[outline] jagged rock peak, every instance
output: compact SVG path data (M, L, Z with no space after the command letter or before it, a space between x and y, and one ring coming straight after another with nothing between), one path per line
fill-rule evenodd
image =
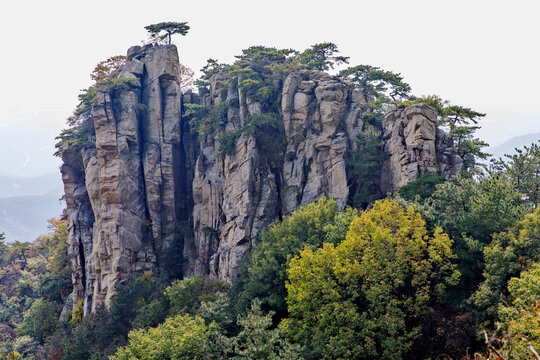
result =
M189 176L183 139L185 135L181 121L181 99L178 55L175 46L147 46L140 48L131 48L128 54L129 59L121 71L120 77L131 79L129 86L116 89L104 85L98 92L96 102L88 116L94 135L88 139L92 143L79 150L65 149L62 155L64 163L62 170L65 187L69 225L69 241L72 258L75 304L82 299L85 303L85 312L92 311L103 305L108 305L117 284L127 279L133 271L154 270L169 263L181 268L182 239L177 230L189 218L190 181L181 179Z
M369 105L361 90L349 82L322 72L304 70L291 73L280 84L280 108L269 111L269 105L247 97L241 89L240 81L222 73L212 75L208 89L182 94L180 86L180 67L175 45L145 46L130 47L119 78L130 80L120 86L108 85L101 88L91 112L84 115L89 128L82 146L64 146L62 154L62 170L67 206L66 212L69 224L69 251L72 258L73 306L84 300L85 314L109 303L117 285L137 271L152 271L166 274L171 278L201 274L229 281L239 276L242 259L256 242L259 231L272 222L325 195L336 199L341 208L351 201L347 162L359 136L373 126L363 121ZM426 105L418 104L388 112L381 127L386 157L379 186L383 193L393 191L424 173L434 171L451 178L460 170L461 163L448 136L437 127L437 113ZM220 119L217 128L209 132L196 131L183 114L185 108L192 105L205 108ZM267 116L264 123L272 123L261 131L242 131L256 116ZM225 134L234 138L228 151L224 151L219 140Z

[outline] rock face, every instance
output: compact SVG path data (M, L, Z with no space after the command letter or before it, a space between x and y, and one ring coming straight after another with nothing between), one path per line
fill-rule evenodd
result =
M446 133L437 127L437 112L425 104L417 104L404 108L402 107L387 113L383 122L383 131L384 149L387 155L381 176L381 190L385 193L391 193L411 181L415 180L422 174L431 172L443 175L448 179L456 176L461 170L463 162L456 152L451 140Z
M217 135L200 140L200 154L196 161L193 188L194 205L193 212L193 240L186 248L186 274L206 274L223 279L230 279L239 276L240 262L251 246L259 230L273 221L293 211L298 205L305 205L325 194L337 199L340 206L344 207L348 198L348 190L344 156L354 143L355 137L364 126L360 118L366 106L365 100L353 86L321 72L303 71L289 75L283 83L282 105L284 141L282 148L283 153L277 165L268 160L268 155L253 136L241 136L232 155L221 156L218 150ZM238 90L237 84L233 83L226 87L226 81L218 75L211 79L211 91L202 102L216 105L223 101L233 105L228 106L225 130L230 132L242 127L247 117L261 112L265 104L249 102ZM227 93L227 99L221 99L221 93Z
M201 274L229 281L240 275L240 264L247 251L255 244L259 230L272 222L326 194L344 208L350 199L346 162L360 135L369 125L361 121L368 107L362 92L350 83L321 72L304 70L291 73L281 84L281 108L273 111L279 115L278 128L264 139L254 133L242 132L230 152L222 153L218 139L224 133L238 133L254 117L268 112L269 105L249 99L239 89L239 81L221 73L211 76L209 90L181 94L178 57L175 45L131 47L117 83L100 87L93 110L83 119L88 129L83 146L65 145L62 151L62 172L65 189L69 227L69 251L72 258L73 306L84 300L85 314L109 304L117 285L137 271L161 272L175 278ZM437 172L451 178L460 170L460 163L449 138L437 128L435 111L421 104L391 111L387 114L382 128L387 158L384 164L380 186L383 191L392 191L426 172ZM186 103L219 110L219 129L207 134L196 134L182 115Z
M283 170L283 213L290 213L300 205L305 205L325 194L337 200L339 206L344 207L347 202L349 193L346 174L345 157L348 150L355 147L355 139L364 128L361 118L367 107L367 102L360 91L350 84L324 73L307 71L291 74L284 83L282 102L283 119L287 141L286 154Z
M191 197L190 161L186 161L186 152L181 121L181 99L178 56L175 46L130 48L128 61L120 74L123 83L118 86L104 86L98 91L96 103L87 121L92 130L88 140L91 144L79 150L67 148L62 153L63 164L62 171L67 203L67 215L69 223L69 243L72 260L75 305L83 299L85 314L109 303L116 284L126 280L133 271L165 269L171 263L181 270L182 262L183 236L177 229L188 222Z

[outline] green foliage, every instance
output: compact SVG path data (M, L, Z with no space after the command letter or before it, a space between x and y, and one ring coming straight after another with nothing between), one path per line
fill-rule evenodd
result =
M108 86L110 91L112 92L119 91L125 91L130 89L135 86L136 86L137 82L136 78L128 77L115 76L108 78L102 82L103 85L107 85Z
M505 230L519 220L525 211L519 195L514 189L513 184L503 175L490 173L476 181L465 177L458 177L453 181L446 182L436 186L436 190L427 202L431 205L432 216L438 224L448 231L455 237L462 235L476 239L482 244L489 243L493 234Z
M492 242L485 248L484 253L485 268L484 273L484 281L473 296L474 304L487 315L489 319L493 320L497 311L497 305L499 301L511 302L510 295L506 290L506 285L512 277L517 277L521 272L526 270L534 263L540 262L540 207L532 213L526 215L524 219L507 231L496 234Z
M335 243L344 239L346 230L355 213L354 209L347 209L344 213L340 213L336 201L322 197L318 201L299 208L281 222L276 222L260 233L261 243L254 248L250 256L246 261L243 277L237 285L238 293L236 303L241 312L248 308L252 300L258 298L266 308L276 311L278 317L283 317L286 313L286 306L285 301L286 293L285 284L287 267L290 260L306 246L317 250L325 241Z
M23 321L18 327L19 334L30 336L39 342L43 341L45 337L53 333L56 327L56 323L61 310L61 304L50 302L40 299L36 299L32 304L28 311L24 313Z
M539 353L532 352L540 350L540 263L536 263L531 266L530 270L521 273L520 277L511 279L508 286L508 290L513 299L511 305L501 305L498 312L502 334L503 342L502 352L507 354L508 358L521 360L537 358Z
M171 36L175 34L179 34L183 36L187 34L190 29L186 22L160 22L162 23L152 24L144 27L150 34L152 38L156 39L163 40L168 38L168 44L171 44ZM163 32L165 34L160 34Z
M209 59L206 66L201 69L203 75L198 84L202 86L208 86L210 77L220 72L231 81L238 81L240 91L253 102L261 102L263 113L280 113L281 87L283 81L291 72L302 69L325 70L332 68L337 65L347 62L348 57L336 56L338 50L336 45L332 43L319 43L301 53L295 51L291 49L279 49L263 46L253 46L243 50L241 55L236 56L237 60L231 65L220 64L214 59Z
M113 77L118 70L125 64L127 57L122 55L116 55L118 56L113 56L105 60L98 63L90 75L91 79L96 83L100 83L108 79ZM82 100L80 95L78 99Z
M54 353L60 347L64 349L64 355L72 359L80 359L76 356L81 356L81 359L104 359L115 352L117 347L126 343L129 331L138 328L145 328L158 325L164 321L168 313L168 300L162 295L163 289L161 282L152 273L146 272L142 274L132 276L127 282L117 287L116 295L112 299L109 308L101 308L93 314L82 317L82 310L78 305L71 315L71 320L57 330L56 334L50 338L49 346ZM61 338L55 341L55 337Z
M180 360L205 359L204 354L204 346L208 339L208 329L201 318L192 316L185 314L166 319L164 323L155 328L151 328L147 330L134 330L129 333L129 342L127 346L118 349L115 355L110 357L111 360L158 360L171 359Z
M190 129L192 134L196 134L203 135L207 133L209 129L203 125L204 121L208 115L209 111L205 106L197 104L191 104L187 103L189 104L184 104L184 111L182 116L187 119L190 125Z
M63 350L64 355L61 360L91 360L92 354L90 350L90 344L88 339L85 333L79 329L78 329L73 332L72 337L72 341L65 344Z
M214 300L218 293L227 291L227 285L219 280L214 280L201 276L194 276L179 280L174 282L164 290L164 294L168 298L170 305L170 311L171 315L183 314L187 313L191 314L195 314L202 302Z
M162 296L158 298L150 301L147 301L138 309L137 314L133 322L133 328L143 328L154 327L161 323L167 316L169 312L169 306L168 302L166 298Z
M409 85L403 81L403 77L398 72L398 74L369 65L360 65L348 68L340 72L340 76L344 77L359 86L360 90L366 99L366 100L375 99L382 96L386 102L408 99L411 89Z
M88 134L93 130L93 125L89 121L85 121L78 126L61 130L60 134L54 139L59 140L55 145L56 150L54 156L60 157L66 146L67 147L76 149L80 149L89 146L93 144L88 138Z
M21 243L23 242L4 243L0 252L0 358L4 359L17 353L25 359L32 359L47 337L51 336L58 327L58 317L64 300L71 290L69 262L67 251L67 227L65 221L50 219L50 234L42 236L33 242Z
M9 298L7 295L2 293L0 296L0 323L2 324L14 326L17 323L22 312L20 299L13 297Z
M189 121L191 132L200 136L205 136L214 134L220 126L226 124L228 107L229 101L223 101L210 110L204 106L196 104L186 104L183 116Z
M295 342L309 346L309 358L336 359L356 359L361 358L400 359L406 356L412 345L422 335L419 320L433 310L432 306L443 296L447 287L458 283L459 273L452 262L455 257L451 249L452 241L438 227L432 235L428 235L424 220L411 208L405 210L394 201L377 201L372 209L363 213L352 221L346 240L336 245L327 243L317 252L307 247L297 256L291 260L288 271L287 300L289 315L280 325Z
M208 81L212 75L225 71L227 67L227 65L220 63L215 59L209 59L208 58L207 63L202 69L201 67L201 71L203 74L201 77L202 80Z
M532 144L521 149L515 149L516 154L510 155L505 155L505 159L500 159L494 162L494 166L497 171L502 172L515 184L516 190L522 194L526 204L530 208L536 208L540 203L540 142L537 144Z
M278 162L282 159L283 146L284 139L285 141L281 117L277 114L271 113L255 114L245 118L243 127L236 131L232 132L225 132L218 137L219 145L219 151L223 154L231 155L235 149L237 140L243 135L254 137L262 154L266 156L268 161L271 165L278 166Z
M264 360L269 359L273 360L284 359L290 360L303 359L300 355L300 348L290 343L282 337L280 329L272 329L272 319L273 313L264 314L261 308L261 302L258 300L254 300L248 313L243 317L239 317L238 322L241 329L239 333L233 340L235 353L237 355L232 359L253 360Z
M48 261L46 265L46 271L40 279L39 294L47 300L62 303L72 290L71 277L71 272L70 259L68 255L68 243L67 245L68 232L67 221L53 218L49 220L51 234L43 236L38 239L38 244L48 256Z
M59 141L55 144L56 151L53 155L60 157L65 147L79 149L93 145L89 138L94 131L93 122L91 118L91 110L96 104L98 92L101 86L107 85L111 91L127 90L133 86L136 80L132 78L120 77L119 72L120 68L125 64L125 56L114 56L97 64L90 76L94 82L89 88L82 90L78 97L79 103L75 109L72 116L67 119L68 128L63 130L55 139Z
M8 247L5 242L5 235L2 231L2 233L0 233L0 255L2 255L8 251Z
M279 112L280 92L280 84L290 72L299 67L291 62L290 55L295 53L290 49L278 49L270 47L260 46L253 46L249 48L242 50L242 54L236 57L237 59L234 64L226 67L226 73L231 78L237 78L239 83L239 89L246 97L255 102L260 102L263 108L263 112Z
M411 90L410 86L404 82L401 75L372 66L368 65L360 65L348 68L340 72L340 76L358 86L368 106L362 119L367 123L375 126L380 127L385 113L389 109L391 105L396 104L398 100L402 101L410 98L409 94Z
M230 155L234 153L236 146L238 140L242 134L242 131L236 131L234 132L226 132L221 134L218 138L219 146L218 151L223 154Z
M460 176L453 181L447 181L436 186L436 190L420 209L424 216L429 219L431 223L442 227L455 241L455 250L459 260L459 269L462 274L462 283L459 289L460 294L454 294L452 298L462 300L470 295L477 287L480 282L483 268L483 248L491 242L493 234L507 229L520 220L524 213L524 209L519 194L515 192L513 185L505 176L492 173L476 180Z
M205 322L207 324L213 323L223 330L231 330L231 326L233 323L231 307L228 295L223 292L216 292L212 300L206 300L202 301L197 313Z
M399 188L398 192L401 197L407 200L412 201L419 197L419 201L423 201L430 197L436 190L436 185L443 183L445 180L444 176L433 173L426 173L422 175L416 180L409 183Z
M84 302L81 298L81 300L79 300L77 304L71 313L71 317L70 321L72 324L76 324L82 322L83 317L84 313Z
M347 181L349 185L350 201L352 206L365 208L371 203L381 197L379 186L382 163L384 159L383 142L380 132L369 129L360 133L356 141L356 148L350 152L350 156L346 159L347 171Z
M313 70L326 71L333 69L337 65L348 64L350 57L338 56L339 51L336 44L328 42L321 43L316 44L305 50L299 55L299 61L309 69Z
M154 274L146 272L137 277L133 276L124 284L117 287L117 291L110 306L108 315L111 320L111 329L120 334L124 334L128 332L133 322L136 318L141 310L144 306L161 297L162 288L161 284Z

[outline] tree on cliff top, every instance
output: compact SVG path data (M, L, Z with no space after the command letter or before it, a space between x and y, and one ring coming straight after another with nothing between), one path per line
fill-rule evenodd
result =
M157 38L161 40L168 38L168 44L171 44L171 36L175 34L180 34L184 36L187 34L190 28L187 24L187 22L160 22L162 23L152 24L144 27L149 32L152 37ZM163 31L165 34L160 35Z

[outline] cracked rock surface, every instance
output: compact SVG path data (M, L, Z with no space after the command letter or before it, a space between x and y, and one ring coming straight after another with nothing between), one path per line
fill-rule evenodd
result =
M83 300L85 315L109 304L117 286L135 272L148 271L164 273L172 278L201 274L229 281L240 275L241 261L257 240L257 233L272 222L325 195L336 199L340 207L345 207L350 199L346 162L351 150L355 150L357 137L369 126L362 119L369 106L362 92L351 83L322 72L302 70L290 74L281 84L280 132L271 155L252 134L242 132L230 153L220 153L218 138L222 133L240 131L249 117L266 112L267 105L247 98L238 88L238 81L220 73L211 76L209 90L182 94L177 48L173 45L131 47L119 76L127 81L125 86L102 86L98 92L96 103L84 120L89 129L82 146L65 145L62 149L62 172L67 207L66 214L69 225L69 253L71 257L74 307ZM436 172L450 178L460 172L461 163L448 136L438 128L436 112L423 103L390 111L382 124L385 158L380 184L383 193L392 192L426 172ZM217 131L206 135L196 134L182 115L185 104L202 105L209 109L222 106L224 116Z

